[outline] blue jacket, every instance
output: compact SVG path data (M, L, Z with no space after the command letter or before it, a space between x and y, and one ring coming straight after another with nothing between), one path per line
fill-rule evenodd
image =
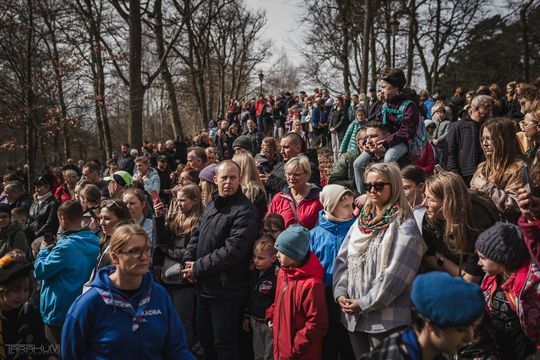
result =
M97 260L99 252L99 239L91 230L84 229L79 231L69 232L59 238L56 245L52 249L46 248L41 249L36 258L34 265L34 275L37 280L43 280L41 291L40 309L44 324L52 326L62 326L69 308L77 296L81 294L84 283L88 280Z
M115 271L115 267L111 265L99 270L88 291L77 298L69 310L62 332L61 349L61 355L63 360L78 359L128 359L132 360L139 359L195 359L187 348L184 330L170 297L164 288L154 282L149 271L144 275L141 287L138 292L129 298L112 284L109 274ZM120 306L129 302L136 312L139 308L139 304L150 289L150 298L142 312L142 319L138 328L133 331L133 317ZM115 303L105 304L105 298L114 297Z
M319 211L319 217L317 226L310 231L310 247L317 257L324 269L325 273L324 282L325 286L332 286L332 274L335 260L338 254L340 248L350 228L357 219L354 217L348 221L344 222L337 222L329 220L323 216L324 210Z
M427 119L431 119L432 116L431 111L436 101L431 97L430 97L424 101L424 104L423 104L426 116Z

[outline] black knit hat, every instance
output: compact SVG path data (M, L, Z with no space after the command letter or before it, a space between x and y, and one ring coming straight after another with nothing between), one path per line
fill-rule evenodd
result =
M404 88L406 84L406 80L404 72L400 69L392 69L395 71L392 71L391 75L382 76L381 79L386 81L392 85L400 89Z
M248 150L248 151L253 152L253 144L251 139L246 135L242 135L240 136L234 140L233 145L233 149L237 147L239 147Z
M481 233L476 240L475 249L489 259L506 266L511 267L519 267L530 256L523 239L520 229L514 225L500 222L496 223Z
M5 255L4 257L0 258L0 284L5 284L19 278L25 277L31 273L33 269L33 265L29 262L25 261L15 260L9 255Z

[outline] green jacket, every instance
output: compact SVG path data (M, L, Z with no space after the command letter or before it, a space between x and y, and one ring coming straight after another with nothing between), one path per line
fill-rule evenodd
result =
M347 152L341 155L337 161L335 161L329 179L329 184L338 184L344 186L353 191L354 194L357 194L357 190L355 184L353 164L355 160L360 154L359 150L355 149L354 151Z
M344 154L344 153L357 151L356 139L356 135L361 126L361 125L356 119L349 124L344 136L340 144L339 153Z
M25 234L23 230L21 225L16 221L12 221L9 226L5 229L0 231L0 257L2 257L11 251L15 249L19 249L23 251L27 256L28 252L28 242Z

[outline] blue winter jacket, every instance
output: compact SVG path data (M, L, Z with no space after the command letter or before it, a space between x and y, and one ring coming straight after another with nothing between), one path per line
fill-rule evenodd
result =
M145 274L139 291L129 298L112 284L109 275L116 270L115 266L110 265L99 270L88 291L78 297L70 308L62 331L61 354L63 360L75 359L79 360L90 359L128 359L132 360L141 359L149 360L156 359L196 359L187 348L184 330L170 297L164 288L153 281L150 271ZM136 312L139 308L139 304L150 288L150 299L142 313L142 320L139 327L134 331L132 316L120 307L128 301ZM102 296L113 297L116 301L107 306Z
M41 249L36 258L34 265L34 275L37 280L43 280L40 301L40 309L44 324L52 326L62 326L70 305L81 294L84 283L88 280L95 265L99 251L99 239L91 230L84 229L79 231L67 232L58 238L57 244L51 249L47 248Z
M319 260L325 271L325 277L324 282L325 286L332 286L332 274L335 260L338 254L340 248L351 226L352 226L356 219L355 217L345 222L337 222L329 220L324 216L324 210L320 210L317 226L310 231L310 247Z

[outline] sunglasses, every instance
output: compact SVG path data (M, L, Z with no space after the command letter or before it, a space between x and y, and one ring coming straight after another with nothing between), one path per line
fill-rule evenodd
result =
M100 203L100 207L102 208L104 207L108 208L112 208L112 206L116 206L119 209L121 209L121 207L117 200L104 200Z
M372 189L373 188L377 191L379 192L383 190L386 185L390 185L390 183L378 182L374 182L376 183L364 183L363 186L366 190L368 192L370 192Z

